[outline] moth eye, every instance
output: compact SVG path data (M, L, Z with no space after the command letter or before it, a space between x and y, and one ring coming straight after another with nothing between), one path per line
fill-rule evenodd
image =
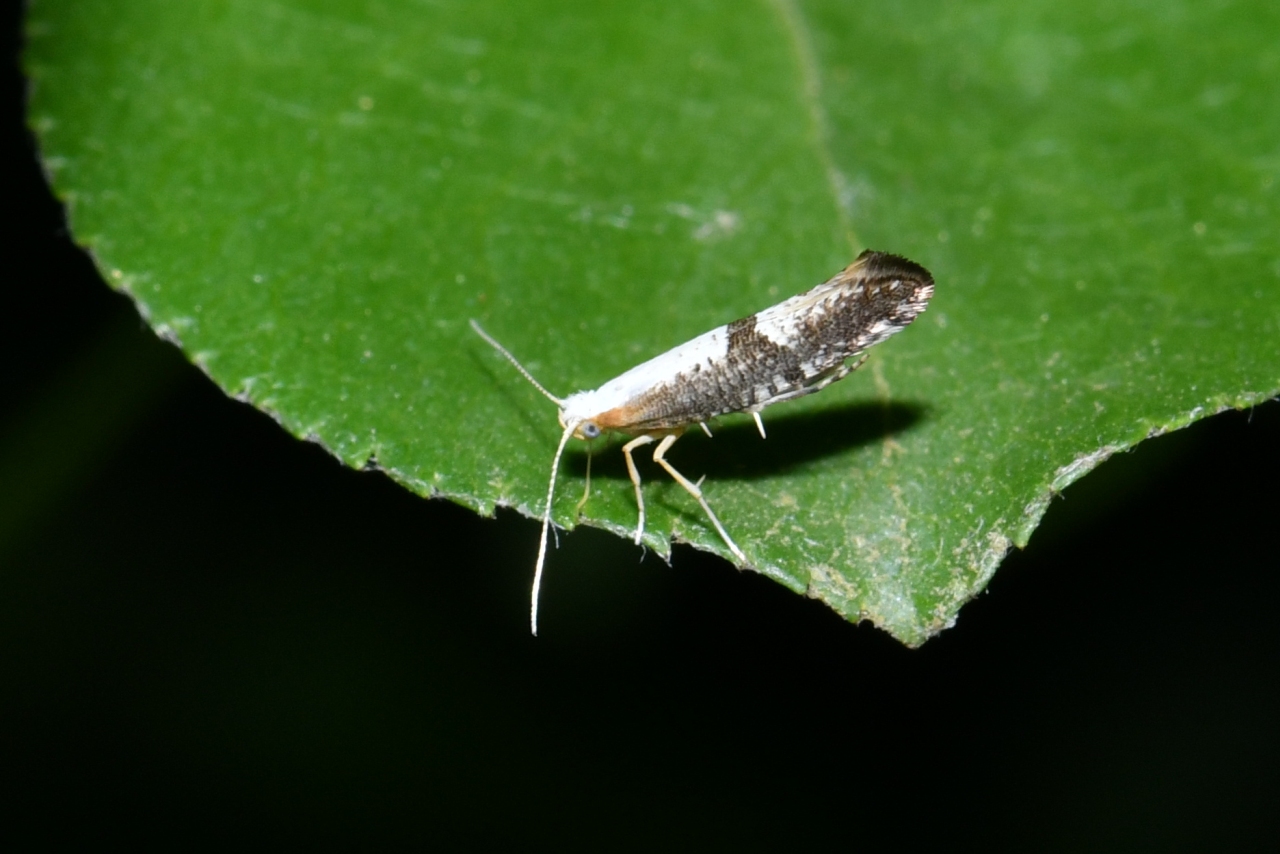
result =
M593 422L588 421L582 424L580 429L585 437L589 439L593 439L597 437L601 434L600 428Z

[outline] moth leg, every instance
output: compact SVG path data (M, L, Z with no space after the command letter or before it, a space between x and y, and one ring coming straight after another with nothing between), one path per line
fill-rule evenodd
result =
M864 353L853 362L848 364L842 365L836 373L830 378L823 382L820 388L840 380L859 368L866 362L869 357L869 353Z
M637 437L624 445L622 449L624 454L629 474L634 486L639 512L638 524L635 535L635 543L640 545L645 525L645 508L641 488L641 481L633 459L632 452L635 448L651 443L655 440L653 436L645 434Z
M762 439L767 438L764 426L759 411L752 411L752 415Z
M587 442L587 449L586 480L582 497L575 507L575 517L580 517L583 509L589 498L590 492L591 479L592 447L590 442Z
M675 469L664 457L665 453L677 439L678 435L673 434L667 436L660 442L653 455L653 460L660 465L687 491L698 500L702 508L713 523L717 531L730 549L743 563L747 562L746 557L729 535L705 499L699 486L690 481Z

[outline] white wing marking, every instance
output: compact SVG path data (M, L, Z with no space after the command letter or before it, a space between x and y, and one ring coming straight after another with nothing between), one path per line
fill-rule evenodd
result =
M692 371L697 365L708 369L726 356L728 348L727 326L721 326L692 339L629 370L595 390L575 393L564 400L564 414L567 419L590 419L608 411L624 405L661 382L674 378L677 374Z

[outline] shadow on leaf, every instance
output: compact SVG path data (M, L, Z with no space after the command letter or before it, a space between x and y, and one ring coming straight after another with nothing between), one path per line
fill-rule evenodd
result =
M896 401L886 404L879 402L857 402L818 411L763 416L768 437L762 440L750 416L728 416L734 420L710 425L714 438L709 438L694 424L667 454L667 459L689 478L750 480L781 475L853 448L906 432L928 416L928 406L920 403ZM606 445L598 445L593 452L592 477L629 479L621 449L622 442L615 438ZM581 446L566 454L568 471L580 477L586 473L587 453ZM651 460L654 444L636 450L636 460L645 481L658 474L645 470L656 467Z

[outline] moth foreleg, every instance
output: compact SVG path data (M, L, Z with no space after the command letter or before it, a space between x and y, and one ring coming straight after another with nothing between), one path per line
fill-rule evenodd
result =
M582 497L575 507L575 518L580 517L583 509L588 500L590 495L592 452L591 444L588 441L587 448L587 454L586 473L584 491Z
M665 453L676 441L679 435L673 434L665 437L654 451L653 459L660 465L687 491L696 498L726 544L730 549L743 563L747 562L746 557L729 535L722 524L705 499L699 486L690 481L674 468L664 457Z
M635 535L635 543L640 545L645 525L645 509L639 474L633 459L632 452L635 448L651 443L655 440L653 436L645 434L637 437L625 444L622 448L631 480L634 486L639 512L638 524Z

